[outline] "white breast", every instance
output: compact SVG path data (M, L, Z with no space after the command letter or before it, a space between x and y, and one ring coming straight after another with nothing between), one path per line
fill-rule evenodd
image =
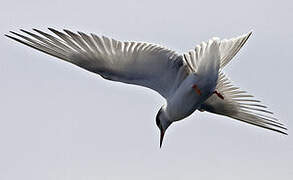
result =
M217 83L207 83L198 78L195 74L190 74L182 83L171 98L167 99L167 103L165 107L164 106L165 110L167 116L170 121L177 121L182 119L188 116L192 113L211 95L215 88L216 84ZM201 91L201 95L200 95L191 87L196 84L198 86Z

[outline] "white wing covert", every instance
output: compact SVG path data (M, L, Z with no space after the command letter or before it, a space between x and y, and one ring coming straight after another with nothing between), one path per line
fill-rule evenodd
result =
M65 33L49 28L57 37L36 29L32 29L38 33L37 34L22 30L20 30L30 36L25 36L15 32L10 32L19 37L17 38L6 34L6 36L26 45L76 65L89 71L99 74L105 79L143 86L150 88L160 93L163 97L167 98L180 84L182 79L186 77L188 73L187 67L183 58L175 53L175 52L161 46L147 43L135 42L123 42L102 36L102 38L94 34L88 35L82 32L74 33L68 30L64 30Z
M184 53L184 57L187 64L193 72L197 73L202 75L202 79L205 76L212 76L211 72L215 72L218 73L220 60L220 55L219 48L220 42L219 38L213 38L206 42L203 42L195 47L196 48Z
M213 90L214 90L217 84L218 77L221 59L220 56L219 45L220 47L220 39L218 38L213 38L206 42L203 42L195 47L195 49L189 51L183 55L186 62L186 63L198 79L197 83L200 83L196 85L200 85L200 91L206 93L206 95L207 95ZM209 96L207 96L202 96L206 98Z

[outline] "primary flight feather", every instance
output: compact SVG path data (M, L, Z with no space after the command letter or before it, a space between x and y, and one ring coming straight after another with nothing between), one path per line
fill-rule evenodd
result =
M156 123L161 132L160 145L161 146L165 132L172 123L183 119L188 116L196 110L205 111L227 116L247 123L285 134L287 130L283 124L273 117L271 112L257 100L253 99L252 96L232 85L223 72L223 68L229 63L245 43L251 34L251 32L235 38L221 40L218 38L213 38L206 42L203 42L188 52L181 55L164 47L154 44L139 42L124 42L102 36L80 32L75 33L68 30L62 32L49 28L53 35L36 29L34 33L21 29L22 34L10 31L14 35L5 35L9 38L53 56L76 65L89 71L100 75L107 80L117 81L147 87L156 91L166 99L166 103L160 109L156 117Z

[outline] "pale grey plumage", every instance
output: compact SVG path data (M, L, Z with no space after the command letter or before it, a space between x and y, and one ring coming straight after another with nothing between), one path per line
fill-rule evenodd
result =
M150 88L160 93L167 101L167 105L178 101L173 99L176 93L185 80L192 74L198 76L197 79L190 80L191 83L199 80L216 81L209 86L205 83L205 93L207 88L215 89L224 96L224 100L213 94L207 94L208 97L197 97L193 95L195 101L189 111L184 115L188 115L198 108L203 111L207 111L227 116L258 126L286 134L284 126L271 116L271 112L267 111L265 106L259 104L259 101L253 99L245 92L234 87L225 76L222 71L225 66L229 63L245 43L251 34L251 32L242 36L230 39L222 39L214 38L207 42L203 42L194 49L182 55L179 55L173 51L161 46L148 43L136 42L123 42L102 36L102 37L92 34L89 35L82 32L74 33L68 30L62 32L49 28L57 37L39 30L33 29L37 34L22 30L20 30L30 36L25 36L15 32L10 32L20 38L8 35L6 36L26 45L76 65L89 71L100 75L105 79L143 86ZM173 111L180 106L176 105L172 110ZM185 94L180 90L181 95Z
M199 109L202 111L207 111L209 112L227 116L247 123L286 134L283 130L287 130L282 123L278 122L278 120L272 116L272 112L267 110L267 107L261 104L261 101L254 99L252 95L249 94L245 91L240 90L238 87L233 86L229 80L224 74L225 73L220 73L218 83L216 88L224 97L224 99L220 99L215 95L210 96L201 106Z

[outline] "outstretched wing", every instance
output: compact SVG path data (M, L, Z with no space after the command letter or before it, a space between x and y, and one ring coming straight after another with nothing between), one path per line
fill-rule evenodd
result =
M232 59L239 51L241 49L252 33L252 30L250 33L244 34L240 36L229 39L224 39L220 40L220 38L215 37L206 42L202 42L199 46L198 44L195 49L189 51L183 55L187 64L194 73L198 75L201 79L207 81L205 82L217 81L219 73Z
M287 130L282 123L278 122L278 120L272 116L272 112L268 111L266 106L262 105L260 101L252 98L253 96L247 93L232 85L228 78L222 73L219 76L218 83L216 88L219 93L223 95L224 99L220 98L215 94L210 97L201 105L200 110L227 116L250 124L257 126L275 131L280 133L287 134L285 131Z
M183 55L187 64L197 78L196 86L201 90L199 91L205 94L203 99L199 98L203 101L206 99L215 88L217 84L218 75L219 73L220 61L220 59L221 61L219 48L220 44L220 39L218 38L213 38L206 42L202 42L201 44L197 45L195 49L191 50Z
M236 37L229 39L225 39L221 40L220 47L221 62L220 65L221 69L226 66L239 51L243 46L251 35L252 33L252 31L249 32L249 33L241 35L241 36Z
M7 35L6 36L21 43L76 65L89 71L99 74L105 79L143 86L150 88L160 93L163 97L167 98L180 84L182 80L188 75L188 69L185 62L182 57L176 54L175 52L163 47L154 44L135 42L123 42L102 36L102 38L94 34L88 35L82 32L74 33L68 30L60 32L51 28L48 29L56 35L54 36L36 29L33 30L38 33L32 33L24 30L20 30L29 36L27 36L14 32L10 32L18 37Z
M207 68L210 68L223 69L233 58L239 51L250 37L252 33L252 31L249 32L249 33L236 37L229 39L222 39L215 37L206 42L202 42L199 46L198 44L195 49L191 50L187 53L184 54L187 63L195 73L196 72L200 69L200 66L205 66L212 63L214 65ZM210 56L210 60L203 56L208 55ZM216 56L220 56L219 57L220 62L217 61L218 57ZM203 67L202 67L201 69L207 69Z
M219 66L221 58L220 55L220 39L218 38L213 38L205 42L203 42L195 47L196 48L189 51L183 55L190 69L197 74L203 76L200 78L204 78L204 76L211 76L215 74L215 73L218 75Z

